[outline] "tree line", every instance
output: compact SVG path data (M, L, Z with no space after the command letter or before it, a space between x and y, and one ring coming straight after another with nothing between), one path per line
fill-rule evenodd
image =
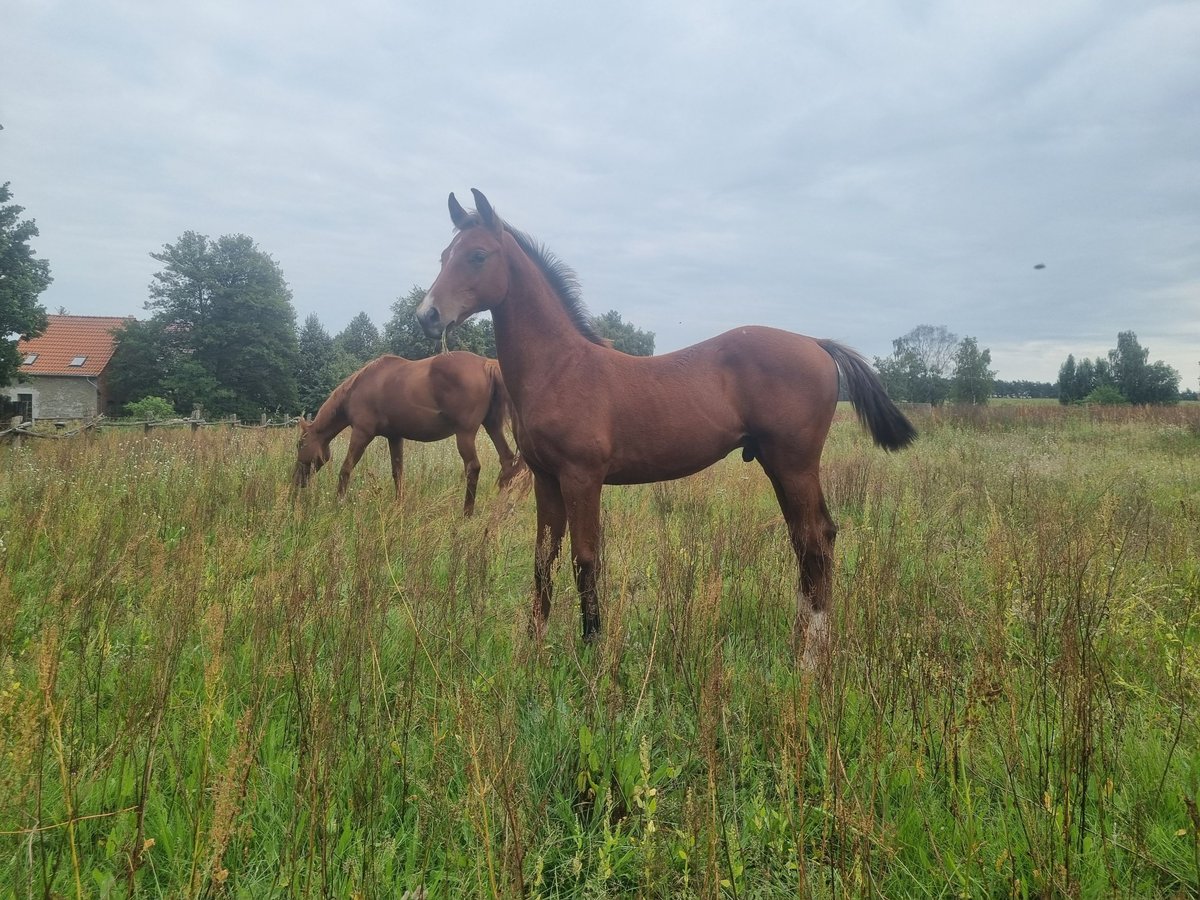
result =
M923 324L893 341L893 354L888 357L876 357L874 363L889 394L893 400L941 405L947 401L980 405L987 403L995 390L995 372L990 369L991 358L990 349L980 348L976 337L959 338L945 327Z
M894 352L888 357L875 359L875 366L893 400L939 405L947 401L985 405L991 397L1056 398L1063 404L1080 403L1159 405L1178 403L1180 399L1196 399L1196 392L1180 392L1180 374L1165 362L1148 363L1149 351L1141 346L1134 331L1120 332L1115 347L1104 357L1077 361L1071 354L1062 365L1057 383L997 380L990 367L990 349L980 348L975 337L959 338L944 326L921 325L893 342Z
M1060 403L1067 404L1081 402L1104 404L1165 405L1177 403L1181 398L1179 372L1161 360L1149 364L1149 349L1141 346L1134 331L1125 331L1118 334L1116 347L1108 351L1107 357L1098 357L1094 360L1083 358L1077 362L1072 353L1062 365L1057 384Z
M442 345L425 337L416 322L415 311L426 291L416 285L392 304L390 317L380 330L364 311L355 315L341 332L332 336L314 313L297 329L292 294L276 261L244 235L226 235L214 240L191 231L151 256L163 265L149 287L149 319L131 322L116 333L116 346L107 377L112 400L128 409L170 409L183 416L197 409L210 416L256 417L262 412L315 411L344 377L386 352L417 360L441 352ZM619 350L636 355L653 354L655 334L635 327L614 310L592 318L594 326ZM495 358L495 339L490 318L479 316L455 328L447 337L447 346ZM147 398L158 398L159 403L146 405Z
M297 328L291 292L277 263L246 235L225 235L213 240L190 230L151 256L163 266L150 283L146 320L132 321L119 333L109 372L109 393L121 405L187 414L198 408L213 416L235 414L250 419L262 412L314 411L340 381L371 359L388 352L416 360L440 352L442 346L424 337L413 314L426 292L416 285L392 304L390 317L380 330L363 311L334 336L312 314ZM983 404L991 397L1057 397L1061 402L1167 404L1198 397L1194 391L1179 391L1180 373L1162 361L1152 363L1132 330L1119 333L1116 347L1095 360L1070 355L1061 366L1057 383L997 380L990 367L992 354L973 337L960 338L943 326L921 325L893 342L893 354L873 360L890 395L897 400L938 405L947 401ZM9 183L0 184L0 386L14 382L18 372L17 338L41 334L47 317L37 298L52 282L48 261L36 257L28 242L39 234L34 221L21 219L23 208L11 202ZM596 330L619 350L635 355L652 355L655 337L611 310L592 319ZM490 318L481 316L462 324L448 336L447 347L495 357L495 340Z

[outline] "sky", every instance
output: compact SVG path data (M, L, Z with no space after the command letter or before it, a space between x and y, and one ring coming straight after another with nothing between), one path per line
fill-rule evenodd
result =
M1054 381L1064 359L1106 355L1121 331L1133 330L1150 357L1175 366L1186 389L1200 385L1200 2L1022 0L830 2L729 0L475 3L373 2L157 2L5 0L0 50L0 179L41 230L32 247L51 264L54 283L40 298L50 312L143 316L157 251L190 230L211 236L245 233L278 262L293 294L298 323L314 312L332 334L363 310L382 328L397 297L432 282L452 233L445 197L479 187L502 216L543 243L575 269L592 312L615 309L669 352L742 324L762 324L846 342L869 357L890 355L895 339L926 323L978 341L1000 379Z

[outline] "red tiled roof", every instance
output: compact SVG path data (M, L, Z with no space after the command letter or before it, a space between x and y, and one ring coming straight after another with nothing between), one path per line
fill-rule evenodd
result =
M18 350L23 360L31 354L37 355L33 363L20 365L19 371L23 375L58 375L97 376L104 370L114 351L113 330L124 325L131 317L47 315L48 324L44 333L37 337L18 341ZM71 366L71 361L83 357L82 365Z

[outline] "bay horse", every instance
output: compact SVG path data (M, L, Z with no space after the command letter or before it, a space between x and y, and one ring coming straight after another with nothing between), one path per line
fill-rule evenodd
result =
M569 527L584 640L594 640L600 629L597 580L601 485L655 482L686 476L708 467L739 447L744 461L758 460L774 488L799 567L796 628L804 639L804 664L811 669L828 649L835 527L820 486L818 465L839 397L839 369L857 416L879 447L897 451L916 439L915 428L888 397L879 377L859 353L836 342L758 326L739 327L693 346L660 356L634 357L603 346L583 306L574 272L526 235L504 223L481 192L473 190L477 210L468 213L450 193L448 210L457 232L441 256L441 270L415 313L425 333L433 338L480 310L491 310L498 358L520 427L520 450L534 476L538 535L534 569L533 633L544 635L552 594L551 571Z
M386 438L390 449L392 473L398 499L402 494L403 444L405 439L432 443L454 435L467 479L463 515L472 516L481 466L476 450L476 436L481 424L495 445L502 466L498 484L504 489L524 468L524 462L510 448L503 429L510 416L510 402L497 361L461 350L415 361L387 354L366 364L336 387L309 424L301 417L293 484L304 488L312 475L330 460L330 441L348 426L352 431L349 447L339 475L337 496L344 497L352 471L370 442L379 435Z

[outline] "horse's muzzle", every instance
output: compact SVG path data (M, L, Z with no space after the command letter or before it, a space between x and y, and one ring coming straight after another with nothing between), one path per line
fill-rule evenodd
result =
M427 309L416 311L416 318L426 336L432 339L437 339L441 337L445 329L445 324L441 320L440 314L435 307L429 306Z

